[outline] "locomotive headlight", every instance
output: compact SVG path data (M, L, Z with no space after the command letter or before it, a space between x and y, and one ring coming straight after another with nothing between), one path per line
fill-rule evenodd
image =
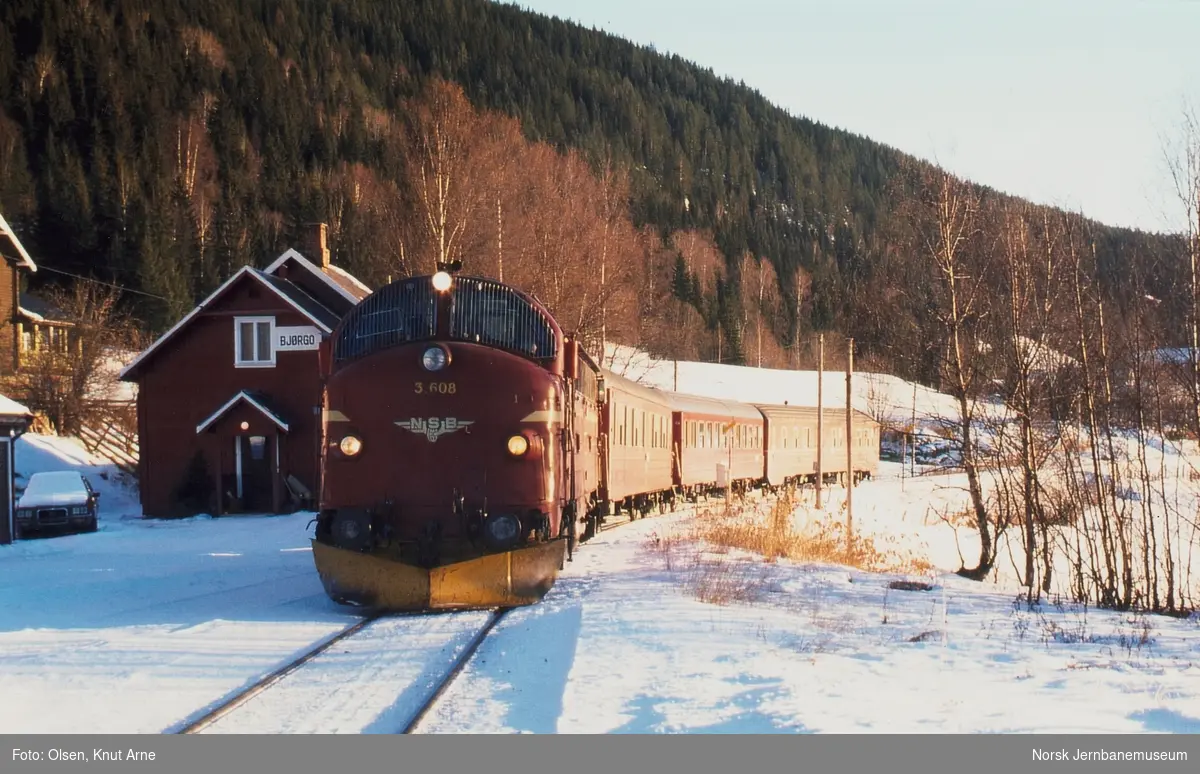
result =
M432 284L435 290L439 292L446 292L451 286L452 282L452 278L450 274L444 271L439 271L432 276Z
M340 451L345 455L351 457L355 456L360 453L362 447L362 443L360 439L353 435L347 435L340 441L339 446Z
M507 449L510 454L515 457L519 457L523 455L528 451L529 443L527 439L521 435L514 435L509 438L507 442Z
M429 371L439 371L447 365L449 359L446 350L440 347L435 346L431 346L424 351L422 358L422 363L425 369Z

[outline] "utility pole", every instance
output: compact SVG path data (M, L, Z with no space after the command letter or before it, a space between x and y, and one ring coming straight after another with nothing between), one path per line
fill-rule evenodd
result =
M733 480L732 465L734 430L736 424L736 420L731 420L731 422L723 428L723 435L726 441L727 451L726 486L725 498L727 511L731 505L732 497L732 484Z
M913 395L911 421L911 430L912 434L910 446L910 452L912 456L912 463L910 469L910 477L915 475L916 416L917 386L914 382L913 389Z
M0 446L2 450L3 463L0 467L0 474L4 479L3 484L0 489L6 493L5 501L0 512L0 545L12 544L18 537L18 527L15 520L13 483L14 479L13 469L16 435L15 431L9 428L8 437Z
M848 342L846 377L846 463L847 467L846 476L847 534L847 543L848 553L853 549L853 516L852 495L854 487L853 453L854 449L852 397L852 385L854 340L850 338Z
M823 435L823 379L824 357L824 337L822 333L819 338L818 372L817 429L816 474L816 509L822 509L823 472L822 467Z

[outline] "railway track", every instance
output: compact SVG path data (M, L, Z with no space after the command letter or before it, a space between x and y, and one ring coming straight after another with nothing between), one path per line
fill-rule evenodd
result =
M198 718L193 720L175 733L182 734L194 734L199 733L271 687L290 674L299 669L334 645L354 635L379 619L378 615L366 617L336 634L327 638L316 646L259 679L245 689L230 697Z
M331 636L190 721L175 733L326 733L349 732L415 733L509 609L495 610L370 616Z
M427 700L423 703L403 730L403 734L414 734L427 715L432 711L446 691L454 682L463 669L469 662L490 632L507 614L513 608L503 608L493 612L487 622L471 640L455 661L443 680L441 680Z

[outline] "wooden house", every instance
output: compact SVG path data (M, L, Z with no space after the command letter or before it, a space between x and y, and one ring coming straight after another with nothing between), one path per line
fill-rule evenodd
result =
M4 257L0 265L0 375L11 375L19 365L21 344L18 312L22 272L36 272L37 267L5 219L0 214L0 256ZM16 532L13 520L15 467L14 463L16 438L27 430L33 416L27 408L0 395L0 544L12 543Z
M51 303L32 293L19 292L16 313L16 323L18 335L17 371L39 352L66 352L69 346L78 348L78 338L73 335L74 323L70 322L67 315Z
M17 538L17 529L14 516L16 481L15 455L16 449L16 439L27 431L33 418L32 412L24 406L0 395L0 545L10 544Z
M343 316L370 292L360 281L330 263L325 224L315 224L307 229L304 251L288 250L264 270L244 266L121 371L121 379L138 385L139 479L143 513L155 517L190 513L280 512L292 505L307 505L319 490L322 403L319 350Z
M3 258L0 267L0 376L14 373L19 367L23 341L20 297L23 272L36 273L37 267L7 222L0 214L0 254Z

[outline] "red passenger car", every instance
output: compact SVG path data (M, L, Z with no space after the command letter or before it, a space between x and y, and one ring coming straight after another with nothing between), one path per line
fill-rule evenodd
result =
M601 417L602 424L600 517L621 511L646 514L655 506L673 501L671 428L672 410L666 394L612 373L604 373L604 405Z
M673 412L672 436L675 453L674 483L682 493L690 497L731 486L736 491L743 491L761 481L764 471L763 454L764 422L762 414L755 407L741 403L666 392Z
M815 482L817 473L818 408L813 407L757 405L766 420L765 483L773 487ZM823 438L821 461L822 478L842 477L847 469L845 409L825 408L821 414L821 434ZM855 410L853 414L854 449L852 457L855 481L872 476L878 467L879 423L867 415Z

